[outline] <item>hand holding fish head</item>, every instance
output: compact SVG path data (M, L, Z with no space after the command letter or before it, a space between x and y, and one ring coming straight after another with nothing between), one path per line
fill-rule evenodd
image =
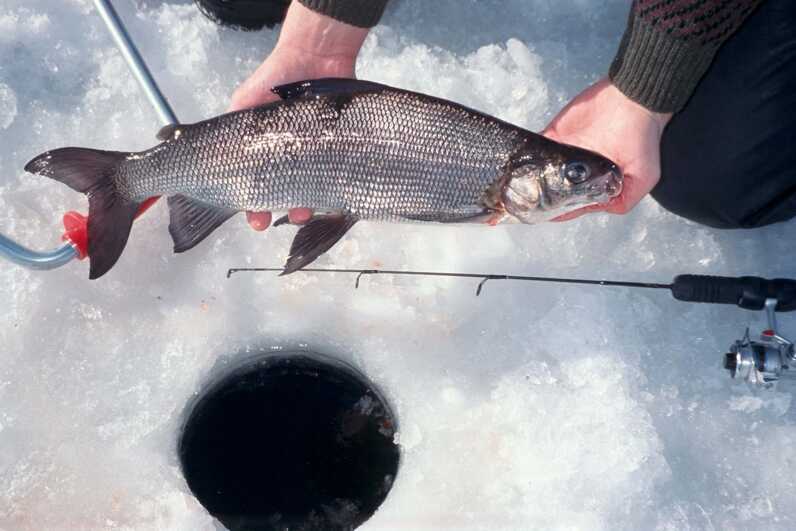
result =
M501 195L502 203L507 213L521 223L535 223L550 220L567 212L586 205L606 203L621 193L623 178L621 170L612 161L593 151L551 141L542 137L536 137L528 141L528 148L513 158Z

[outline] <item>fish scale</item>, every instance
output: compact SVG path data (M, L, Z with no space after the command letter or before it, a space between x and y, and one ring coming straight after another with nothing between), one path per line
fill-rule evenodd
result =
M392 220L437 214L444 219L466 218L483 209L482 200L485 190L503 174L510 157L522 145L519 133L502 123L434 101L421 101L398 91L358 94L337 110L335 98L305 98L225 115L210 121L179 127L176 134L163 145L128 158L122 165L116 181L128 200L139 201L150 196L180 193L215 206L244 210L282 210L295 207L310 207L317 210L354 212L360 219Z

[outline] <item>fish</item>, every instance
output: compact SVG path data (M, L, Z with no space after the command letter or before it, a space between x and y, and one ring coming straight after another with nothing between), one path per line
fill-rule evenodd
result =
M282 275L301 269L330 249L360 220L389 222L490 223L514 222L531 224L547 221L579 206L607 202L621 193L623 176L616 164L598 153L558 142L451 101L374 82L353 79L327 78L284 84L271 89L280 100L254 108L232 112L192 124L172 124L159 131L160 144L139 153L67 147L44 152L25 164L25 171L54 179L89 197L88 237L89 279L97 279L114 267L126 245L138 207L151 196L168 196L169 230L177 254L192 249L238 211L282 211L297 207L309 207L317 213L299 229L292 242ZM273 225L286 224L286 216Z

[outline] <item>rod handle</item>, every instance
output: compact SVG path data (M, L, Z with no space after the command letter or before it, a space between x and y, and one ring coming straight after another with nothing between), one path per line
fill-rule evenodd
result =
M671 286L672 293L675 298L682 301L725 304L733 304L745 309L756 310L763 310L766 299L774 299L778 301L776 311L784 312L796 310L796 279L767 279L752 276L736 277L727 277L700 275L679 275L674 280Z

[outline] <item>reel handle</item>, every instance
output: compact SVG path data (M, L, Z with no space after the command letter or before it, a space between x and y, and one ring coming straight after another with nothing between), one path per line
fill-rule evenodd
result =
M727 304L734 304L742 308L752 310L762 310L765 306L766 299L777 299L776 311L783 312L796 310L796 279L766 279L759 277L748 276L740 277L727 277L700 275L686 275L677 275L670 287L673 295L677 299L682 301Z

